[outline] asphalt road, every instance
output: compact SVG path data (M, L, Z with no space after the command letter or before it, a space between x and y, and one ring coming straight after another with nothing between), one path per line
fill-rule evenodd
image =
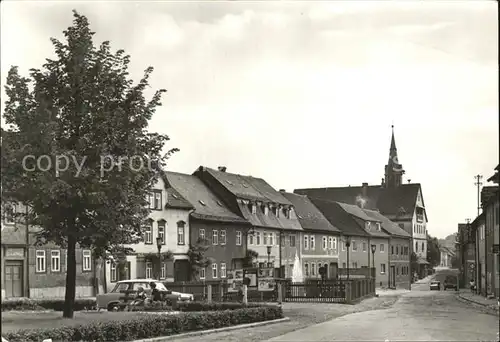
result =
M443 291L429 291L430 278L427 281L412 285L412 291L401 294L396 302L389 308L350 314L273 338L266 341L498 341L497 337L499 324L498 317L483 313L476 308L457 300L453 290ZM439 281L451 272L449 271L440 271L436 276Z

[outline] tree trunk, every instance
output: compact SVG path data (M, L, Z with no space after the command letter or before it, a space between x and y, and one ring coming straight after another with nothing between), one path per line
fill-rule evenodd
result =
M67 274L66 279L65 300L63 314L63 318L73 318L74 314L74 307L76 291L76 241L75 237L70 235L68 236L67 255Z

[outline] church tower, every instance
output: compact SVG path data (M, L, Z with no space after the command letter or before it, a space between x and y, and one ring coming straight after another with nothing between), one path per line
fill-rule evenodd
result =
M394 126L391 126L392 130L392 135L389 155L389 159L387 164L385 167L385 179L384 183L385 187L390 188L394 188L400 186L402 183L402 177L405 172L403 169L402 164L399 164L396 145L394 135Z

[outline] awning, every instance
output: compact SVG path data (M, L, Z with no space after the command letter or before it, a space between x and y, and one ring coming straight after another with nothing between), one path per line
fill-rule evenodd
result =
M420 264L425 264L429 265L430 263L424 259L422 258L418 258L417 263Z

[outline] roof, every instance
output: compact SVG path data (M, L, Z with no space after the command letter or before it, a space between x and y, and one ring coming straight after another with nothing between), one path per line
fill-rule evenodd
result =
M422 186L418 183L412 183L408 184L403 184L394 188L387 188L380 185L373 186L367 185L363 190L363 186L350 187L334 187L320 188L298 189L294 190L294 193L305 195L311 198L316 198L355 205L362 203L364 208L373 210L377 209L385 216L391 218L397 218L403 220L412 218L415 210L418 193ZM365 195L362 194L364 189Z
M220 186L231 193L235 198L236 203L243 217L254 226L261 227L292 230L303 230L298 219L294 217L288 218L283 214L277 216L270 209L266 215L262 208L257 208L256 213L252 214L251 207L244 201L250 201L257 206L258 202L264 204L272 204L284 207L291 207L292 203L279 192L269 185L264 179L230 173L223 171L219 171L204 167L200 167L194 174L205 180L206 174Z
M377 218L372 217L374 216L369 216L363 209L357 206L343 203L338 203L346 212L353 216L366 222L377 222L381 223L381 221ZM367 230L365 229L369 235L374 236L383 237L387 238L389 235L381 230L379 232L377 229L373 229Z
M195 211L190 215L195 218L213 221L220 221L242 223L248 223L247 221L231 211L224 204L200 179L195 176L173 172L166 172L166 176L170 187L174 189L180 196L191 204ZM175 200L176 196L173 192L172 196Z
M237 197L241 199L256 200L264 202L268 202L286 205L291 205L290 201L285 198L281 193L277 191L264 180L259 178L220 171L209 168L204 168L203 171L206 171L219 181L225 188Z
M293 204L296 214L303 229L307 229L314 230L324 231L336 233L341 233L340 229L336 227L330 223L316 206L311 202L307 196L284 192L280 193L286 198Z
M365 213L369 216L376 218L381 222L382 229L384 230L391 235L394 236L406 238L410 238L411 236L410 234L403 229L397 224L386 217L379 212L373 210L363 209Z
M350 214L345 211L338 203L321 199L313 198L309 198L312 203L320 210L323 215L331 224L339 229L342 233L346 235L363 236L370 236L364 229L364 227L361 227Z

